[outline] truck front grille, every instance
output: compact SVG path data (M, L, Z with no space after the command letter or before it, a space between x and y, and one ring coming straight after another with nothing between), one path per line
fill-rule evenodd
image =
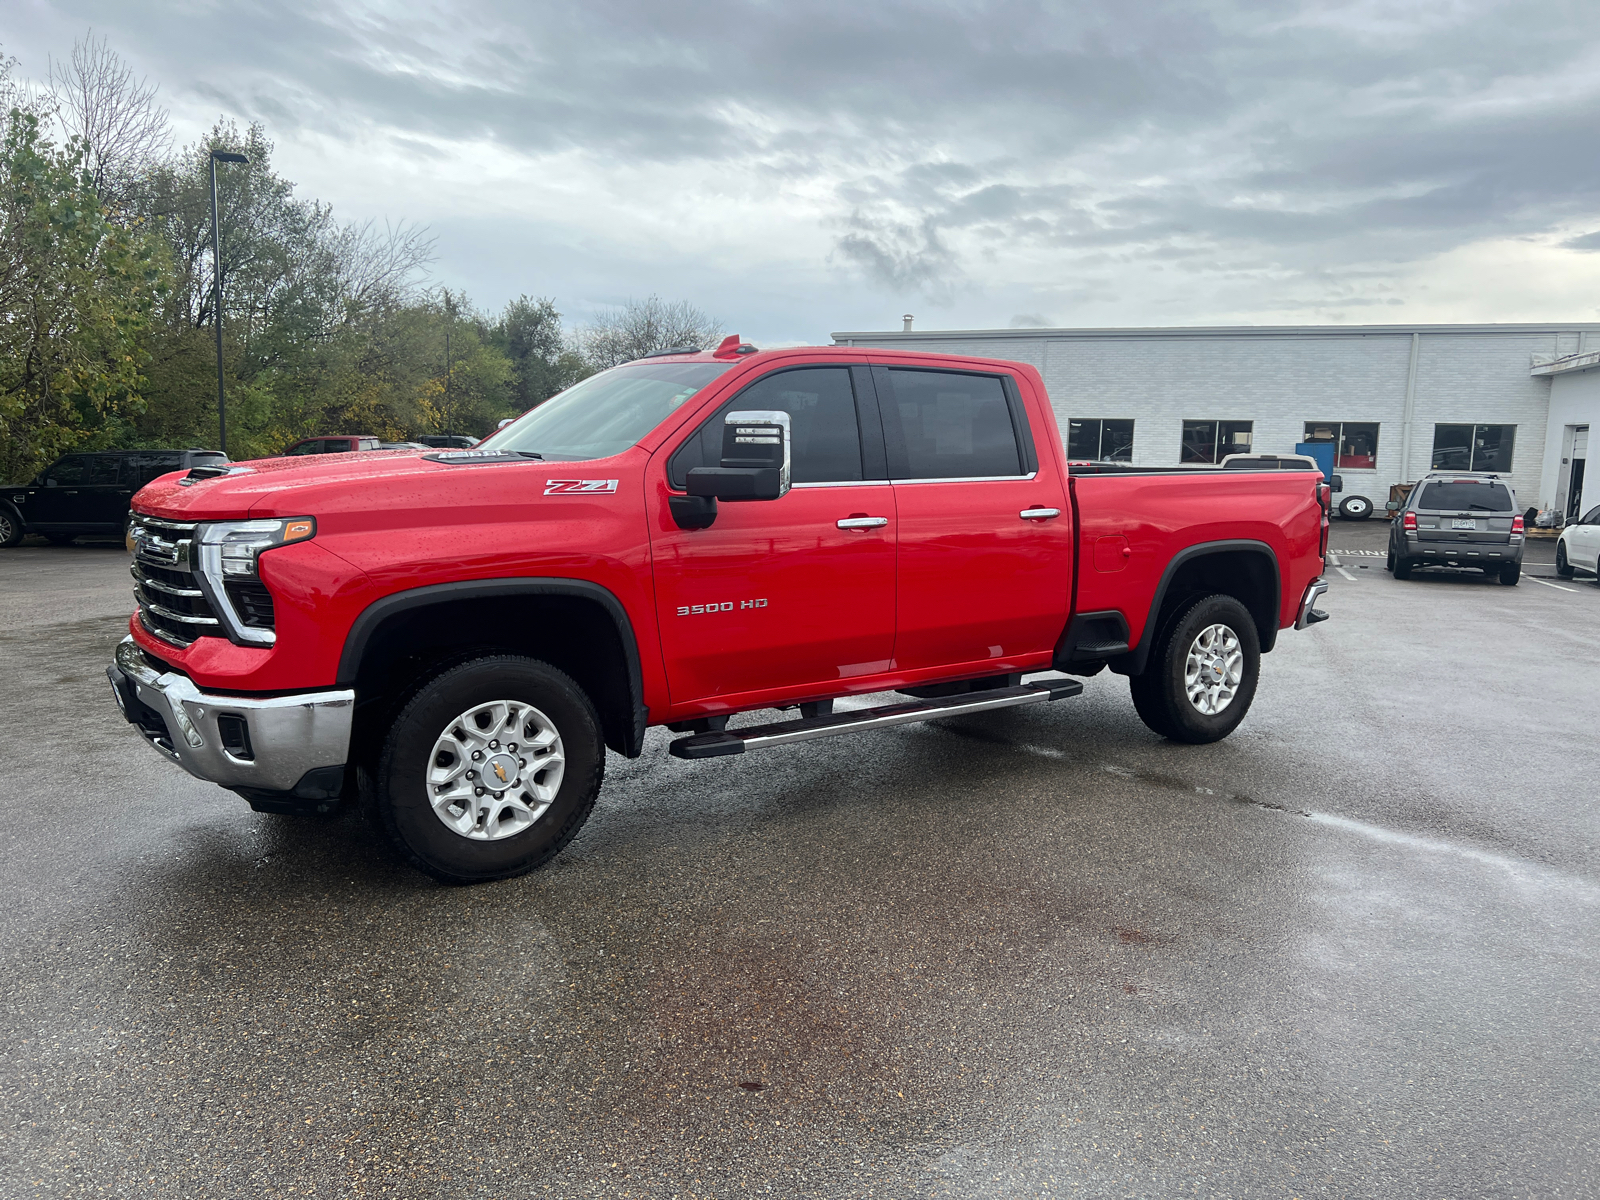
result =
M163 640L183 648L202 636L226 636L220 622L205 595L193 568L193 536L197 524L172 522L134 513L131 517L131 533L134 545L134 560L130 569L141 622L147 631Z

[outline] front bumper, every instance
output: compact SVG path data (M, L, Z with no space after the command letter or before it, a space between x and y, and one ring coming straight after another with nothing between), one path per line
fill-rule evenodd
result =
M1299 630L1328 619L1329 614L1315 610L1316 602L1329 590L1329 585L1319 577L1308 585L1301 602L1294 628Z
M158 670L129 636L119 644L107 672L120 710L155 749L197 778L247 793L275 794L305 799L332 799L338 795L348 757L354 707L354 690L333 690L264 698L251 698L203 693L184 674Z

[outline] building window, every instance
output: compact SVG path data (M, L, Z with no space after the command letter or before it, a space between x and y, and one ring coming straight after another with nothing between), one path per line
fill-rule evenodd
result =
M1251 446L1253 421L1184 421L1182 428L1182 449L1181 462L1186 463L1216 463L1229 454L1250 452Z
M1375 469L1378 443L1379 423L1306 422L1304 441L1310 443L1333 443L1336 447L1336 466L1340 469Z
M1068 458L1076 460L1131 462L1134 424L1134 420L1108 419L1069 420L1068 443Z
M1507 472L1511 470L1516 425L1436 424L1431 467L1436 470L1457 470Z

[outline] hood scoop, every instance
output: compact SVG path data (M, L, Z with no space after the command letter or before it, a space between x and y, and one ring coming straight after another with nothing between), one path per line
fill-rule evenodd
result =
M196 483L215 478L237 475L252 474L251 468L229 465L227 466L198 466L191 468L185 477L177 481L180 486L191 487Z

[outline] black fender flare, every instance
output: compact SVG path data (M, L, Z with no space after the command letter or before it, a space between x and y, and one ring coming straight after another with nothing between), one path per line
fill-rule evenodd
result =
M1126 675L1143 674L1157 634L1157 626L1169 585L1179 570L1185 565L1197 559L1224 553L1242 552L1256 554L1265 558L1270 568L1272 587L1270 619L1263 625L1258 616L1258 631L1261 653L1269 653L1275 644L1282 596L1282 573L1276 554L1268 544L1256 539L1229 539L1194 544L1179 551L1168 563L1155 590L1138 644L1122 659L1113 661L1113 670Z
M637 639L626 610L614 593L599 584L583 580L537 577L524 577L462 581L430 585L393 593L375 601L359 614L347 633L338 668L337 685L354 688L368 643L384 621L403 612L444 602L469 599L553 595L581 598L597 603L614 622L625 660L633 719L624 751L627 757L636 757L641 751L649 714L643 699L642 669Z

